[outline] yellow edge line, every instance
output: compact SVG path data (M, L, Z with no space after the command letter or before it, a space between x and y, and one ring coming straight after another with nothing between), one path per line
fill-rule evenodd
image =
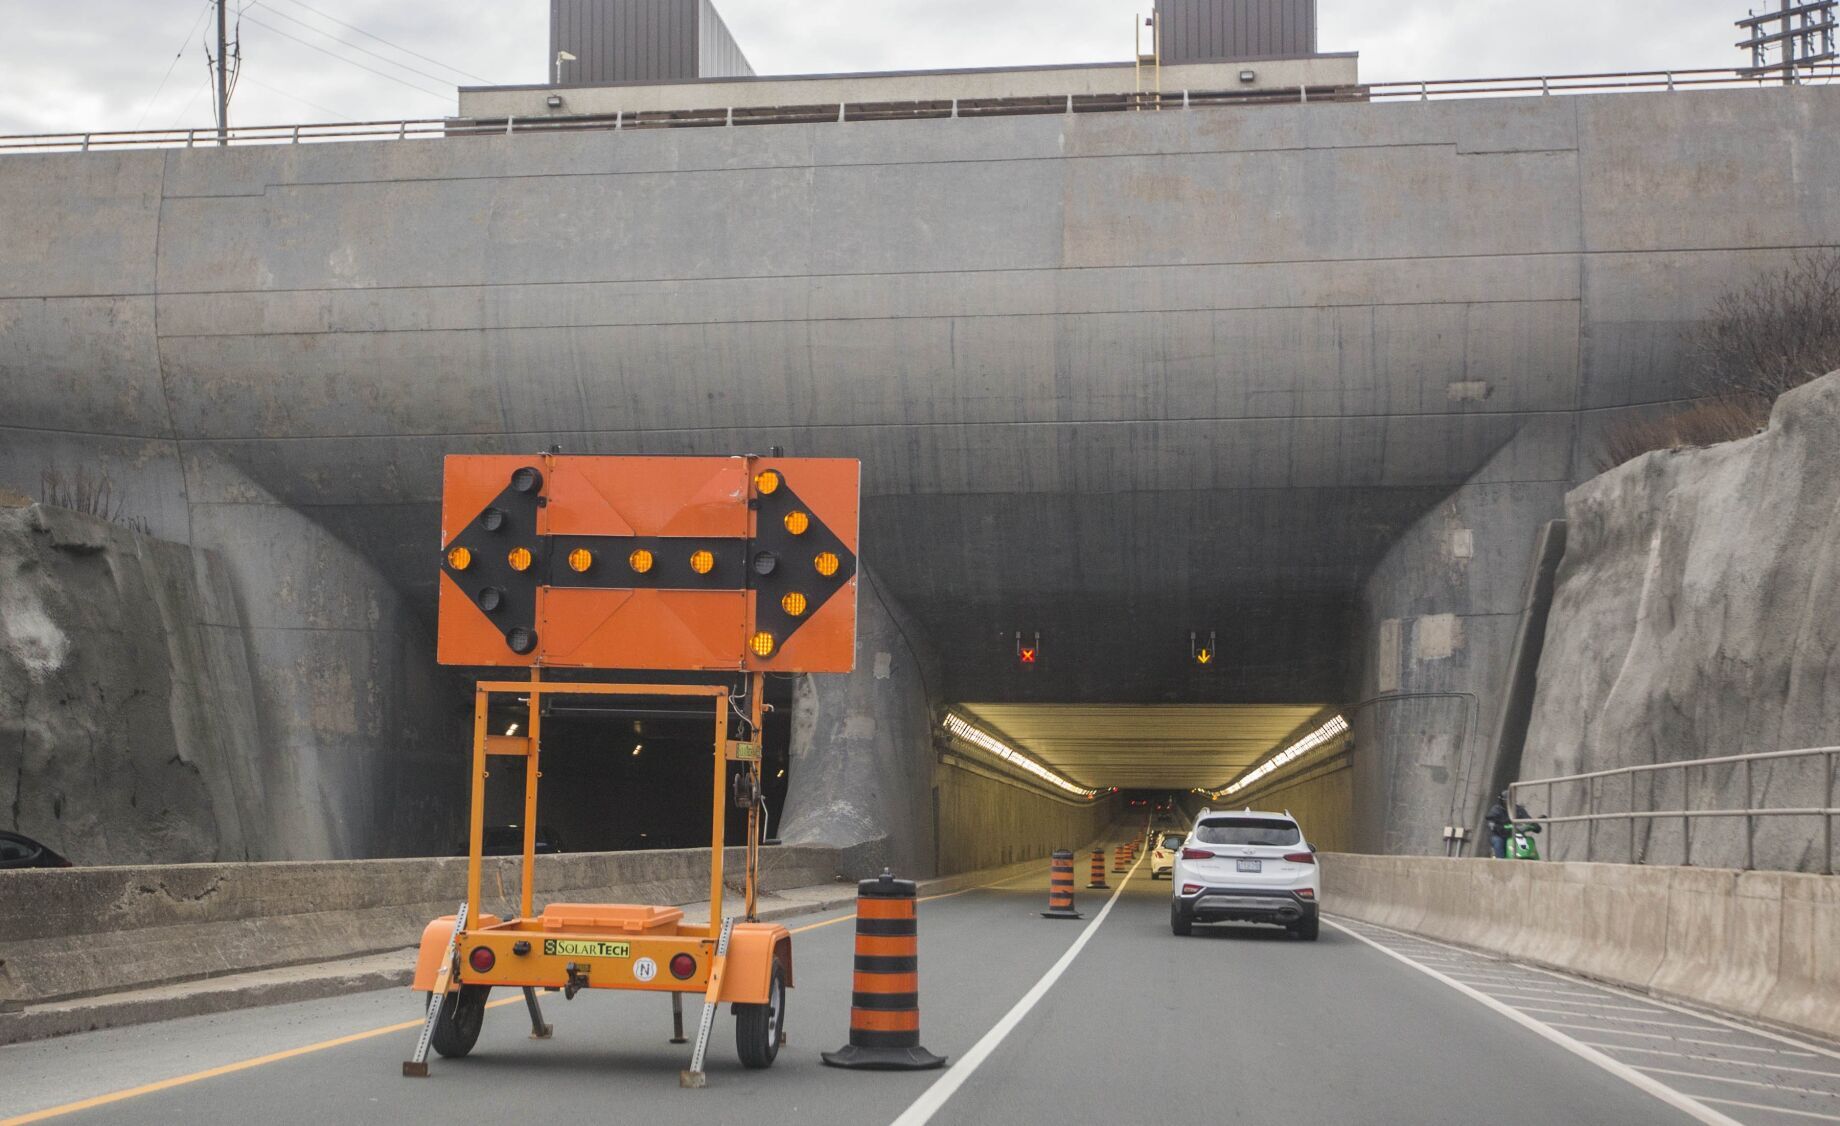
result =
M138 1097L373 1038L420 1027L425 1021L418 1019L348 1035L146 1084L0 1120L0 1126L22 1126ZM855 918L855 911L846 915L793 929L790 933L797 934ZM487 1008L517 1003L524 999L519 995L489 1002ZM946 898L965 893L961 891L923 898L920 902Z
M418 1019L348 1035L208 1069L0 1120L0 1126L21 1126L169 1089L348 1044L419 1027L425 1022ZM487 1008L523 1001L522 994L488 1003Z

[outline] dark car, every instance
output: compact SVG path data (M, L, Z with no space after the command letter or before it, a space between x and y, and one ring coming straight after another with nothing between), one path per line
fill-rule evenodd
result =
M523 851L524 832L522 826L512 825L484 827L482 834L482 856L506 856L521 855ZM564 852L560 839L550 826L538 824L535 848L535 854L554 854ZM465 856L468 850L464 841L455 851L455 855Z
M0 830L0 869L57 868L68 868L74 866L71 861L39 842L19 834Z

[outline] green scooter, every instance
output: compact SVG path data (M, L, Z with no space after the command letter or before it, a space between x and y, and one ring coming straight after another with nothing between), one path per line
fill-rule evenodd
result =
M1541 832L1541 826L1534 822L1512 822L1506 844L1506 858L1512 860L1541 860L1535 836Z

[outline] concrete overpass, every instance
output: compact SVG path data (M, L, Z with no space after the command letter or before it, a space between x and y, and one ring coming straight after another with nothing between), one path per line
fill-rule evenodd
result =
M1090 829L1091 814L1007 779L939 769L939 716L961 703L1080 785L1221 785L1327 711L1347 715L1361 754L1345 819L1356 848L1435 852L1443 824L1472 824L1511 735L1495 736L1538 533L1591 463L1605 421L1691 394L1685 334L1719 292L1812 246L1840 243L1833 91L1812 89L1331 105L633 131L0 158L0 205L15 222L0 254L0 478L29 489L48 465L88 465L120 482L148 531L221 559L247 658L238 734L247 857L406 855L451 847L463 697L429 662L439 456L560 446L579 453L788 451L865 460L866 632L857 676L789 687L787 837L844 844L879 837L920 871L1000 807ZM1203 669L1189 659L1193 633L1217 635L1222 659ZM1041 661L1018 665L1016 635L1041 636ZM1193 748L1145 771L1143 748ZM1194 707L1229 711L1197 737ZM1094 724L1056 706L1107 707Z

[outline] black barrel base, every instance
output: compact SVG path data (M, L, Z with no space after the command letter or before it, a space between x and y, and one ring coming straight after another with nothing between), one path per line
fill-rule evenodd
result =
M1101 882L1097 882L1088 884L1088 890L1111 890L1110 884Z
M1050 911L1041 912L1041 916L1045 918L1055 919L1078 920L1084 917L1082 913L1075 911Z
M889 1048L848 1045L836 1051L821 1053L822 1061L827 1065L841 1068L863 1070L928 1070L944 1067L947 1061L946 1057L934 1055L922 1047Z

